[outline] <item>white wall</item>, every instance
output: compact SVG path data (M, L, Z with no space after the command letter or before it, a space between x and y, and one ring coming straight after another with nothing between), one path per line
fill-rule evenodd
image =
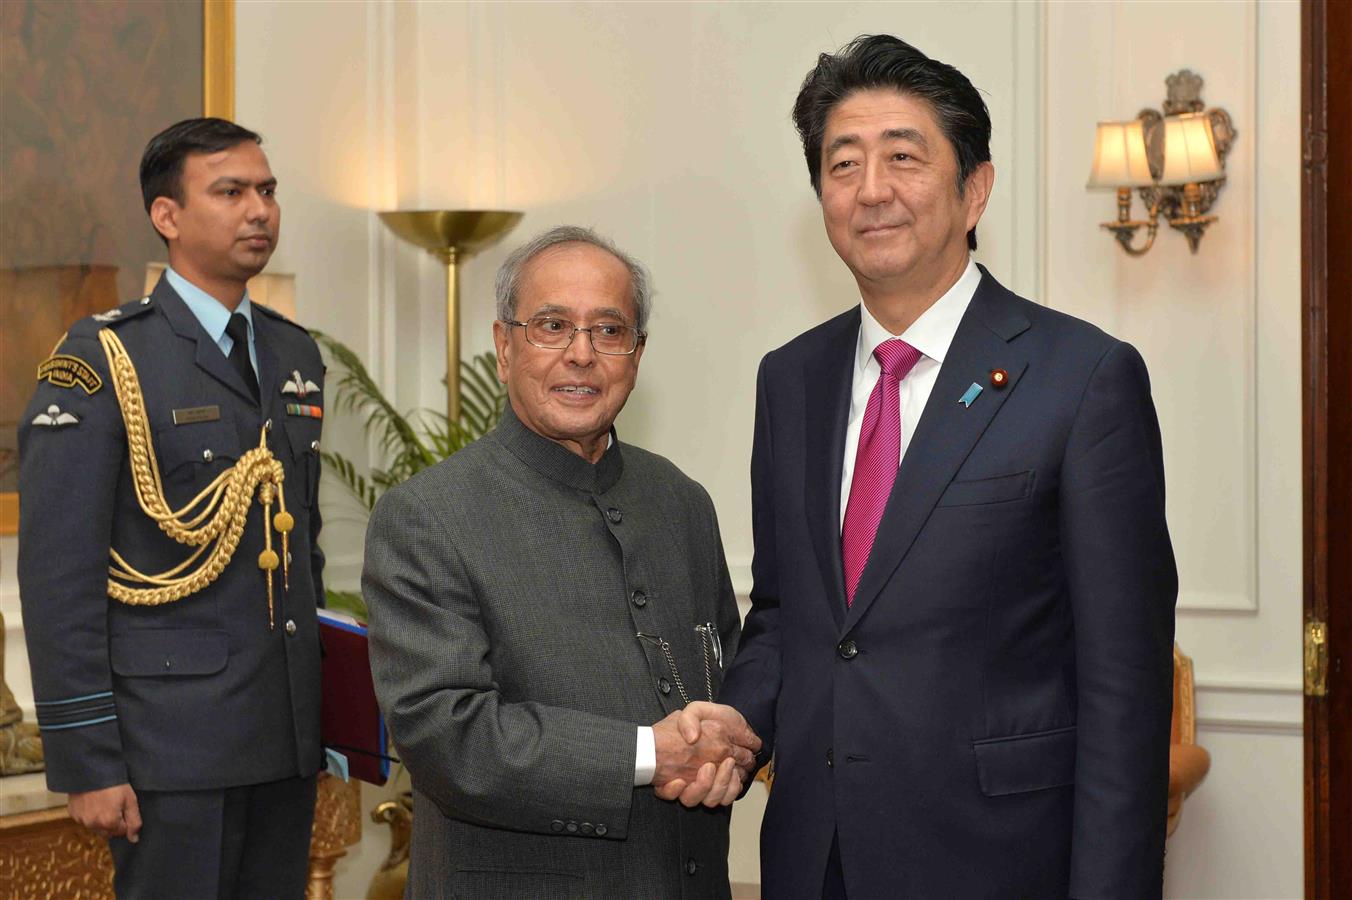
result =
M1195 661L1199 742L1213 753L1213 771L1185 809L1180 829L1169 845L1166 891L1176 897L1295 897L1303 893L1302 818L1300 367L1300 134L1299 5L1291 2L1084 3L1046 6L1047 209L1045 300L1137 344L1149 366L1165 442L1169 519L1180 571L1177 641ZM1096 224L1116 217L1113 194L1086 192L1095 121L1133 117L1142 107L1162 105L1166 75L1187 67L1205 77L1204 101L1229 110L1239 134L1227 164L1228 183L1212 212L1219 216L1193 257L1181 235L1165 227L1147 257L1129 259Z
M981 227L982 261L1007 284L1136 342L1149 363L1165 435L1171 521L1182 574L1178 639L1196 661L1200 736L1215 763L1171 844L1166 886L1172 897L1287 897L1301 893L1299 630L1299 9L1295 3L502 3L241 2L237 6L237 118L265 134L285 213L274 269L297 273L299 317L357 348L400 407L443 404L442 271L434 259L389 237L370 210L393 208L518 208L528 213L514 235L463 265L464 353L488 350L492 275L506 252L526 237L560 221L594 225L652 266L659 296L638 387L619 423L624 438L665 454L710 489L738 590L749 589L750 519L747 477L755 368L762 353L856 301L852 280L825 240L788 112L799 81L816 56L862 32L888 30L961 67L985 93L994 121L995 196ZM1207 78L1206 100L1229 108L1240 134L1214 224L1195 258L1168 228L1147 257L1129 261L1096 225L1116 214L1112 195L1086 193L1093 123L1161 103L1166 75L1186 65ZM360 562L360 518L328 482L324 502L331 582L352 587ZM734 814L732 878L757 881L756 834L764 793L758 786ZM360 853L340 866L339 897L360 897L383 850L385 829L369 826ZM367 449L354 422L330 414L324 442L362 460ZM24 661L11 636L7 673L32 713ZM5 615L15 615L11 539L1 572Z

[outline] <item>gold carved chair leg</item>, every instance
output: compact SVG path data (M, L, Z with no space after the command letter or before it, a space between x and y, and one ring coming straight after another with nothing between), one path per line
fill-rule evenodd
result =
M333 900L334 866L347 852L347 848L361 839L360 783L356 781L345 782L326 773L319 773L315 813L309 857L309 878L306 894L307 900Z

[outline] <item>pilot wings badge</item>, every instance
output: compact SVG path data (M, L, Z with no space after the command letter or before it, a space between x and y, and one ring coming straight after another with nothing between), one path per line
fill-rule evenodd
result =
M291 379L284 383L281 389L282 395L295 395L302 398L312 393L320 392L319 386L312 381L305 379L298 370L292 370Z
M76 424L80 422L79 418L73 414L61 410L58 405L53 404L48 407L45 413L40 413L32 420L31 424L40 426L57 427Z

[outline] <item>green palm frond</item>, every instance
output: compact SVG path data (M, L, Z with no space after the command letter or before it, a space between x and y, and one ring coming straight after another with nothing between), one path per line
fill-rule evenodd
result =
M329 382L333 399L332 409L350 411L362 417L364 433L376 438L378 464L374 464L363 475L352 461L338 452L321 451L322 462L369 514L385 491L486 435L497 425L507 402L506 387L497 380L495 354L483 353L461 363L461 415L453 424L444 413L424 409L400 414L379 389L356 353L338 340L319 332L310 332L329 357L333 373ZM366 608L360 593L326 590L328 606L366 619Z
M378 460L384 465L373 465L366 474L359 473L353 463L343 455L326 451L321 454L324 463L369 513L384 491L452 454L493 430L506 404L506 387L497 380L495 355L486 352L461 363L461 416L452 424L445 414L425 409L401 414L382 393L355 352L336 339L319 332L311 332L328 355L335 372L331 380L335 408L362 415L365 434L376 437Z

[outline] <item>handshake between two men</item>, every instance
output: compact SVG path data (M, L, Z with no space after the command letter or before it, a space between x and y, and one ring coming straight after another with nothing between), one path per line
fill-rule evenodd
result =
M731 804L739 797L744 785L755 775L757 754L763 743L739 712L730 706L695 700L653 725L656 756L656 769L652 783L658 797L665 800L677 800L688 808L702 805L712 808Z

